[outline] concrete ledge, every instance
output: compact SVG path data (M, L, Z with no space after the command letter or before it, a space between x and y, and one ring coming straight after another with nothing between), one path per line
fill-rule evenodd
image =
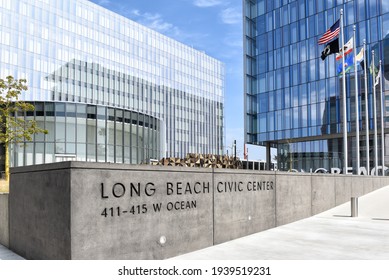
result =
M257 171L155 166L139 166L116 164L76 162L63 162L52 164L31 166L11 169L11 191L9 201L9 245L12 250L28 259L164 259L207 247L312 216L348 201L351 196L360 196L388 184L389 178L330 174L318 174Z
M5 247L9 247L9 211L8 213L9 207L9 201L8 203L9 196L8 194L4 194L0 193L0 244L4 245Z
M13 174L23 173L38 172L53 170L72 169L92 169L101 170L124 170L153 171L183 172L188 172L188 168L192 173L212 173L214 169L210 168L199 168L177 167L164 166L142 165L121 164L107 163L92 163L86 162L69 161L65 162L61 162L46 164L34 165L19 167L15 167L10 169L10 173Z

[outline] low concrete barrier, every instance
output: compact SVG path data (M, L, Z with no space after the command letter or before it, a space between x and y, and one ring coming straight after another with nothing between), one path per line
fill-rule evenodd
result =
M164 259L224 242L281 225L309 217L348 201L351 196L359 196L389 184L389 178L338 175L332 174L314 174L190 168L70 162L15 168L11 170L10 219L10 249L28 259Z
M8 209L8 194L7 194L0 193L0 244L5 245L3 246L9 247L9 225L8 220L9 222Z

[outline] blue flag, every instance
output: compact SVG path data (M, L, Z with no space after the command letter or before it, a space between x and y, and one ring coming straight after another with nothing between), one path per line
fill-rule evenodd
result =
M354 56L352 55L347 55L345 59L345 63L344 67L342 67L342 63L339 64L337 68L337 73L340 77L343 73L343 72L347 73L351 70L353 69L354 65Z

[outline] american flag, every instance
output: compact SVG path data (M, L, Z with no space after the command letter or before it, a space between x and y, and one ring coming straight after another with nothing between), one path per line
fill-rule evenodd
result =
M340 27L339 22L340 24L340 19L338 19L331 27L331 28L326 31L319 40L318 43L319 44L325 44L331 41L338 36L340 31Z

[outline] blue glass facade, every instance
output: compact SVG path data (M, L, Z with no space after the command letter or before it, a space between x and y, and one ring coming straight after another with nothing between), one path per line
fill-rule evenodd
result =
M49 0L1 0L0 5L0 77L11 75L17 79L27 79L28 89L20 98L35 103L37 111L23 117L33 118L44 128L50 130L48 135L35 135L34 142L25 142L23 146L16 145L12 147L12 165L16 166L51 162L66 159L127 163L137 163L168 156L183 157L188 153L222 154L224 147L224 65L214 58L90 2L85 0L69 0L65 1Z
M317 0L244 0L244 6L245 112L245 141L252 144L263 145L269 144L277 148L278 167L282 170L320 168L343 167L342 80L336 73L337 63L333 54L323 61L319 58L325 45L318 45L318 39L340 16L340 10L344 9L345 42L353 36L353 24L357 29L356 44L359 52L365 38L367 45L369 55L374 48L377 55L376 61L382 59L384 71L384 92L389 87L389 2L385 0L356 0L352 1L336 0L321 1ZM354 75L347 74L346 78L347 90L347 120L349 161L348 166L355 166L356 155L355 144L355 96ZM360 105L359 110L361 166L366 166L365 129L365 104L363 71L359 69L358 74ZM374 127L372 109L372 78L370 74L368 80L370 133ZM385 127L389 126L385 111ZM389 102L389 96L385 95L385 103ZM378 109L378 119L382 113Z

